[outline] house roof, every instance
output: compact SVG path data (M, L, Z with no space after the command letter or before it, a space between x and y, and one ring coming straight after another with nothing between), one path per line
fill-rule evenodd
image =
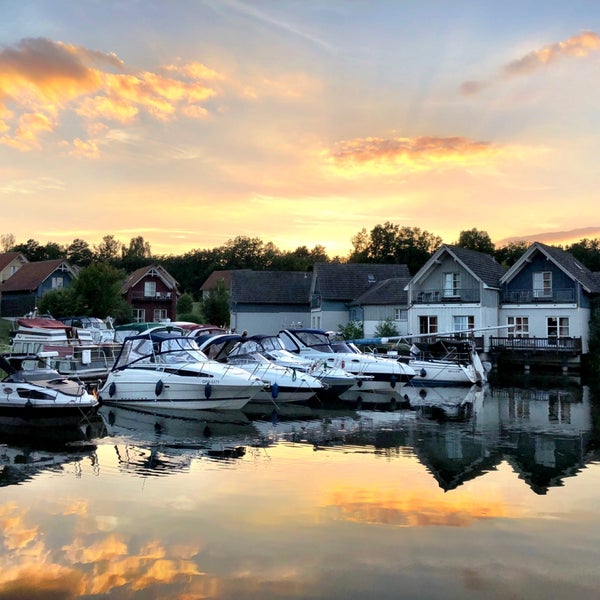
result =
M216 288L219 281L223 280L226 289L231 289L231 281L232 279L230 270L217 270L213 271L203 284L200 289L202 291L208 291Z
M231 274L231 301L239 303L277 304L304 304L308 306L310 294L311 278L310 274L306 272L234 270Z
M72 276L74 276L74 272L70 265L63 259L56 259L54 260L31 262L23 264L20 269L0 286L0 292L4 293L7 292L35 291L38 287L62 265L65 265Z
M559 248L554 247L538 242L534 242L517 262L507 271L502 279L503 282L510 281L515 274L522 270L524 264L526 264L534 253L539 252L543 254L571 278L579 282L587 292L594 293L600 293L600 282L597 276L571 254Z
M0 271L1 271L16 259L20 257L22 262L24 263L28 262L25 256L20 252L9 252L0 254Z
M154 270L158 276L165 284L169 288L175 290L178 284L176 280L170 275L166 269L159 265L150 265L137 269L130 274L129 274L123 283L121 289L121 293L124 294L142 280L150 271Z
M324 300L334 300L348 302L362 295L377 283L391 278L405 278L410 279L410 274L407 265L401 264L374 264L352 263L316 263L314 267L315 291L319 293Z
M408 295L405 289L411 277L395 277L378 282L350 303L351 306L378 305L388 305L392 304L403 305L408 305Z
M500 289L500 281L506 270L503 266L496 261L493 256L485 253L452 245L443 244L430 258L420 270L415 275L412 281L417 281L434 268L439 261L441 255L448 254L459 263L478 280L482 282L486 287Z

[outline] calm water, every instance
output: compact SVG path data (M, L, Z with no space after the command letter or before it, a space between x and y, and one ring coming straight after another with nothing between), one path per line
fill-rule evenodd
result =
M598 598L600 582L600 456L594 449L600 434L594 427L595 403L588 389L576 386L550 390L507 388L463 390L410 391L407 403L349 404L333 409L286 408L276 419L267 406L248 413L197 415L198 419L172 419L103 407L102 419L89 425L90 440L66 447L31 448L31 442L0 437L0 509L2 528L0 598L159 598L163 599L408 598Z

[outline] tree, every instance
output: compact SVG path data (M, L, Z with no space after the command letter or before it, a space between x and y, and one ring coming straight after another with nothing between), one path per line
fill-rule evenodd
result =
M584 238L578 242L566 247L566 251L570 252L572 255L593 272L600 272L600 239L595 239L591 240Z
M252 238L244 236L238 236L232 240L228 240L226 244L220 249L221 265L221 269L241 269L245 268L257 270L265 270L270 268L273 262L275 257L279 252L275 246L270 242L266 244L259 238Z
M393 264L407 264L409 271L413 274L421 268L429 258L442 244L441 238L417 227L399 226L387 221L384 225L376 225L367 237L364 229L353 238L354 249L349 258L349 262L363 262Z
M102 241L99 245L94 247L95 259L98 261L113 264L119 259L121 252L122 244L115 239L113 235L105 235L102 239Z
M525 253L529 246L528 242L522 241L518 241L516 242L511 242L505 246L495 250L494 254L495 260L504 266L504 267L509 268L518 261L521 256Z
M177 310L178 314L189 313L193 312L193 297L188 293L183 293L179 298L177 304Z
M475 228L468 230L464 230L460 232L458 243L457 245L463 248L470 249L492 255L494 254L495 247L489 235L486 231L481 231Z
M94 255L88 243L82 239L76 238L66 249L66 257L70 264L85 267L91 263L94 257Z
M16 241L14 236L12 233L0 235L0 251L4 253L11 251L15 245Z
M125 276L123 272L105 263L94 263L80 271L77 277L70 286L77 299L80 314L103 318L110 316L122 315L126 310L124 306L125 302L121 295L121 286Z
M58 319L74 314L80 313L80 307L77 296L73 292L72 286L62 289L50 290L42 295L38 302L38 309L41 314L49 314Z
M399 332L393 320L389 318L383 320L379 322L375 329L375 337L383 337L398 336Z
M229 326L230 322L229 295L223 281L219 280L216 285L215 289L209 291L208 297L201 302L201 310L207 322L214 325Z

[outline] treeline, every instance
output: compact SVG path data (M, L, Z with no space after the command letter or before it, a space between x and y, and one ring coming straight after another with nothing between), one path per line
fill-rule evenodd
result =
M148 242L141 236L132 238L128 244L123 244L112 235L105 235L96 247L81 239L76 239L66 247L49 241L44 245L33 239L17 244L12 234L0 235L1 252L16 251L23 253L30 262L63 258L73 265L84 267L98 263L107 264L128 274L138 268L152 264L160 264L170 272L179 283L182 291L197 297L201 286L213 271L239 269L297 271L309 271L315 262L341 262L406 264L411 274L415 274L444 242L440 237L417 227L409 227L387 222L368 231L364 228L352 238L352 249L346 257L329 257L324 246L316 245L311 249L302 245L291 251L282 251L271 242L264 242L258 238L239 236L214 249L194 249L182 255L154 255ZM525 242L515 242L496 249L487 232L474 228L460 232L458 240L450 243L489 254L506 267L513 265L530 245ZM573 244L559 247L571 253L592 271L600 271L600 239L583 239Z

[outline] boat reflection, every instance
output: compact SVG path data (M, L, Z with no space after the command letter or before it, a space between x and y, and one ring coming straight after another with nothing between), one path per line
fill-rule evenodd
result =
M194 459L200 458L219 459L232 459L242 457L245 453L246 446L257 437L256 431L247 416L240 411L226 410L188 410L170 414L112 406L105 406L100 409L100 413L105 419L109 433L114 439L114 447L120 469L143 475L164 475L188 469Z
M3 416L0 420L0 486L5 486L24 483L46 472L61 473L66 471L67 466L71 466L76 474L81 473L81 464L84 459L89 460L94 470L98 465L96 440L105 435L106 431L103 420L98 416L87 417L77 421L70 418L35 419L31 424L19 419Z

